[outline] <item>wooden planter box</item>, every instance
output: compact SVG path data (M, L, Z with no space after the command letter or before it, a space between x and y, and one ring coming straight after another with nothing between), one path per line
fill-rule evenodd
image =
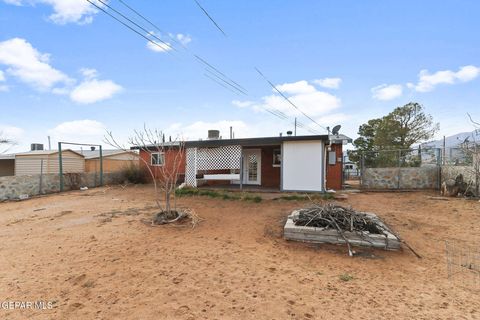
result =
M290 214L284 227L284 238L287 240L291 240L314 243L346 244L344 240L337 230L304 226L296 226L293 221L294 217L299 214L297 210L296 210ZM385 235L371 234L367 232L356 233L347 231L343 233L350 243L351 245L369 247L373 247L388 250L399 250L402 245L396 236L389 232ZM387 230L389 230L374 213L362 213L373 217L381 225Z

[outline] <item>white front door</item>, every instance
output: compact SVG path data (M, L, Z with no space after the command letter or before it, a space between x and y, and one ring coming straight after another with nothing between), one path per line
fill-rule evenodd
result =
M243 183L246 184L261 185L261 149L243 149Z

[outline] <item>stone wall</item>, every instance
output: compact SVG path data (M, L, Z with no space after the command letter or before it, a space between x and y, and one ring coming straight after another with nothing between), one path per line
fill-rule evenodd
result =
M59 176L56 174L46 174L42 176L38 175L16 176L0 177L0 201L6 200L17 199L24 195L28 195L29 197L41 194L45 194L59 192L60 180ZM99 185L99 175L95 173L82 173L80 176L79 186L86 186L90 188L95 187ZM115 172L111 173L105 173L103 177L104 181L104 185L113 184L118 184L123 182L124 178L121 172ZM65 174L64 183L64 190L71 190L70 180Z
M362 175L362 188L367 189L377 189L381 190L400 189L408 190L415 189L438 189L439 185L440 167L434 166L421 166L423 167L385 168L366 168Z

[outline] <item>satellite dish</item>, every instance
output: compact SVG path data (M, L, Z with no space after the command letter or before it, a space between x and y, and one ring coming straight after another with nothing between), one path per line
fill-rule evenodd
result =
M338 135L340 128L341 130L341 125L337 125L333 127L332 132L333 135Z

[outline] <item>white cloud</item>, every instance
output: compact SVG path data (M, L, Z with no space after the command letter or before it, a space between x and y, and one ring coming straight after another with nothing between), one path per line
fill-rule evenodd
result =
M279 85L276 86L277 89L283 93L292 94L307 94L316 92L316 91L315 87L310 84L306 81L302 80L297 82L291 83L287 83Z
M57 24L65 24L70 23L87 24L93 22L93 15L99 11L95 7L85 0L2 0L8 4L18 5L17 6L26 4L30 5L43 4L51 6L54 12L48 17L51 21ZM99 0L91 0L100 7L104 6ZM102 1L107 3L107 0Z
M337 89L339 88L342 81L342 79L340 78L325 78L321 79L317 79L312 82L322 87L323 87L331 89Z
M245 108L250 107L255 104L253 101L243 101L235 100L231 102L233 103L232 104L240 108Z
M0 92L5 92L9 91L9 87L6 85L0 85Z
M66 85L72 82L70 78L62 72L54 68L49 64L50 56L47 54L41 53L37 50L28 42L24 39L18 38L15 38L0 42L0 63L7 66L6 72L17 79L34 87L35 89L44 91L50 89L55 85L60 84Z
M28 42L24 39L14 38L0 43L0 63L7 66L6 73L31 86L35 89L41 91L51 91L53 94L64 95L70 94L70 98L74 101L80 103L92 103L110 98L123 88L111 80L97 80L98 74L97 70L89 68L83 68L79 70L85 80L75 87L74 86L76 80L69 77L62 72L54 68L49 64L50 60L50 55L41 53ZM4 72L0 70L0 82L6 81ZM5 85L0 85L0 91L8 91L9 87Z
M167 52L172 50L173 48L172 44L168 41L164 40L160 34L151 31L148 35L150 36L152 42L147 42L146 47L154 52L158 52L162 53ZM172 39L175 40L185 46L192 41L191 37L189 35L185 35L180 33L176 35L171 33L167 35ZM157 39L162 39L162 42Z
M70 98L74 101L78 103L84 104L88 104L97 102L111 98L114 95L122 90L121 86L110 80L87 79L81 83L70 92Z
M80 120L69 121L61 123L52 129L47 131L54 141L65 141L81 143L99 143L102 141L106 131L105 132L106 128L104 124L95 120L86 119Z
M86 80L87 79L93 79L98 77L98 72L96 69L90 68L82 68L81 67L80 72Z
M180 33L175 36L178 41L184 45L186 45L192 41L192 39L189 35L185 35Z
M11 140L17 142L21 139L24 134L24 130L21 128L13 126L5 125L0 125L0 137L3 138Z
M149 42L147 42L147 48L155 52L167 52L171 50L173 50L172 49L171 45L167 42L163 43L158 41L151 40L155 43Z
M421 70L419 74L419 80L417 84L409 83L406 85L410 88L415 90L419 92L428 92L434 90L437 85L444 84L455 84L461 82L465 82L472 81L480 75L480 68L472 65L460 67L458 71L454 71L448 70L438 71L432 74L427 70Z
M329 93L317 90L313 85L303 79L302 81L290 83L285 83L277 86L278 90L287 96L291 102L297 106L301 111L294 107L280 95L274 94L262 97L259 101L255 102L249 101L240 101L236 100L231 102L236 106L242 108L249 107L258 112L265 112L266 109L276 112L281 112L292 119L299 116L299 120L305 124L312 122L305 118L302 112L315 119L321 119L341 106L341 100L337 97ZM314 129L319 130L318 125Z
M390 100L397 98L401 96L403 92L403 88L402 85L394 84L392 85L382 84L371 89L373 99L381 100L385 101Z

